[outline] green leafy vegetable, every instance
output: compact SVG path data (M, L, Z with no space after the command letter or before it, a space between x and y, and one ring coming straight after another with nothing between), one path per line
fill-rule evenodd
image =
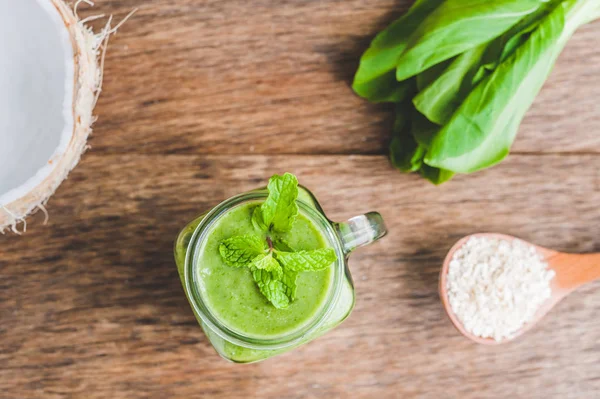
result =
M439 77L419 93L413 100L415 107L432 122L441 125L446 123L468 94L472 88L472 80L479 67L481 58L487 48L487 43L465 52L458 56L444 71Z
M397 107L396 120L394 126L392 141L390 147L390 156L392 164L401 171L406 172L413 172L418 171L421 167L423 158L425 154L426 150L416 141L411 132L411 121L404 111L405 104L401 104Z
M537 0L446 0L430 14L425 19L412 34L405 49L397 61L397 70L396 77L399 82L416 75L438 63L442 62L466 51L496 38L508 30L526 16L536 11L544 1Z
M436 64L416 75L416 79L417 87L418 91L422 91L434 82L443 74L446 69L455 59L450 59L443 62Z
M579 27L600 17L600 0L420 0L406 14L378 35L363 56L352 87L358 94L373 102L395 102L396 116L390 147L391 163L402 172L417 172L436 185L451 179L456 173L471 173L496 164L506 157L515 138L522 120L549 75L556 60L570 38Z
M499 64L509 58L516 50L519 47L526 42L530 35L539 25L556 7L562 0L550 0L540 6L537 11L528 15L520 21L508 31L487 45L486 51L481 60L479 68L472 81L474 87L498 67Z
M403 99L402 94L407 87L398 89L399 84L395 83L397 60L407 46L409 37L429 13L433 11L443 0L418 0L405 15L379 34L362 57L359 68L354 79L353 88L357 94L373 102L397 102Z
M433 139L438 132L440 128L440 126L430 121L423 115L416 110L413 110L412 114L411 125L411 130L412 134L416 140L423 148L430 149L431 143Z
M556 49L564 26L564 9L560 6L544 21L525 44L518 48L513 56L499 66L493 73L474 89L460 108L435 137L425 161L429 165L462 173L470 173L492 165L500 161L508 154L516 133L514 127L518 125L533 102L550 72L555 60L559 53ZM491 114L488 110L498 110Z
M232 237L223 241L218 248L222 259L227 266L239 268L247 267L256 283L259 290L266 299L275 307L279 309L286 309L296 298L297 285L296 281L299 273L322 270L328 267L337 260L337 256L333 248L326 248L309 251L294 251L280 234L291 230L298 214L298 206L296 202L299 194L298 189L298 182L295 176L288 173L282 176L275 175L270 179L268 187L269 193L267 200L260 206L256 208L252 217L252 222L264 235L248 235Z
M391 143L390 152L391 161L394 166L401 171L406 172L416 172L421 168L426 149L418 144L410 132L406 131L394 136Z
M454 175L454 173L450 171L430 166L424 163L420 171L421 175L436 185L439 185L451 179Z
M410 96L411 86L405 82L397 83L395 73L396 72L392 71L380 76L376 77L364 83L354 83L353 88L358 94L374 103L384 103L389 102L393 103L402 101Z

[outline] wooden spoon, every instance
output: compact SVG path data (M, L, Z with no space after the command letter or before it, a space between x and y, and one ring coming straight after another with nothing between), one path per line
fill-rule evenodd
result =
M552 295L540 308L533 319L528 323L512 337L497 341L491 338L482 338L474 335L465 330L462 324L454 313L449 303L447 288L447 276L450 262L456 251L472 237L482 237L493 238L511 241L518 238L507 235L488 233L467 236L458 241L451 249L445 259L441 272L439 290L440 296L447 314L457 330L466 337L478 343L488 345L495 345L507 342L521 335L530 329L558 303L573 291L585 284L600 279L600 253L592 254L573 254L563 253L531 244L545 259L550 269L554 270L556 275L551 282Z

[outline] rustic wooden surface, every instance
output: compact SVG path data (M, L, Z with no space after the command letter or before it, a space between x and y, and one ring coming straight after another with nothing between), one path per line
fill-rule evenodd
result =
M0 236L0 398L189 398L194 397L343 398L596 398L600 396L600 283L589 285L564 301L538 327L516 342L495 348L476 346L459 335L444 316L437 293L438 272L445 253L460 236L479 231L495 231L519 236L545 246L572 252L600 251L600 22L584 28L574 37L523 126L512 156L498 167L435 188L417 177L399 174L390 167L385 155L391 120L387 108L368 104L353 96L348 86L358 57L374 33L404 11L411 1L375 0L98 0L94 10L81 6L81 16L111 12L118 20L136 6L140 9L113 39L106 63L105 83L90 151L49 203L50 223L42 226L43 214L32 217L25 236ZM182 292L172 257L172 241L179 228L198 213L232 195L263 184L272 173L292 171L315 192L331 218L340 220L371 210L380 210L389 224L390 236L356 253L351 260L358 300L353 316L330 334L291 353L254 365L232 365L217 357L198 326Z

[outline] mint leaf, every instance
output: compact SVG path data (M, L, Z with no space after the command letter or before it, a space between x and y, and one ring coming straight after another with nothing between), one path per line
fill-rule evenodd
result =
M266 242L257 236L249 235L239 236L230 238L222 242L219 247L219 252L223 260L228 266L237 267L245 267L260 255L264 255L267 249Z
M273 244L274 248L278 251L287 252L294 252L294 251L286 240L278 238L280 239L274 239Z
M273 272L262 269L254 269L252 272L253 277L257 284L261 293L278 309L284 309L288 307L291 301L291 296L287 296L291 289L281 280L276 278Z
M278 261L274 259L272 253L265 255L259 255L248 265L251 269L255 269L253 268L264 270L272 273L277 280L281 280L283 272L281 266Z
M293 272L310 271L317 271L325 269L330 266L333 262L337 260L337 256L332 248L324 248L310 251L286 252L277 252L276 255L277 259L285 269Z
M268 186L269 194L265 202L261 205L260 210L255 210L253 217L254 226L258 226L267 231L273 230L277 232L285 232L290 231L298 213L298 205L295 203L298 196L298 181L296 177L289 173L285 173L283 176L275 175L270 178Z
M283 269L282 268L283 272L281 280L285 286L286 294L292 302L296 299L296 295L297 287L296 282L298 273L287 269Z
M269 226L264 224L263 217L261 207L259 206L254 209L252 216L252 223L255 229L259 230L257 231L268 232L269 230Z

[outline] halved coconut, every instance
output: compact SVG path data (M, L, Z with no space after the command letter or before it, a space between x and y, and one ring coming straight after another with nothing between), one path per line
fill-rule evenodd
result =
M21 221L25 226L25 217L43 206L79 160L86 147L86 141L91 131L92 112L100 86L101 76L98 59L102 39L81 23L70 8L61 0L0 0L0 232L11 226L14 232Z

